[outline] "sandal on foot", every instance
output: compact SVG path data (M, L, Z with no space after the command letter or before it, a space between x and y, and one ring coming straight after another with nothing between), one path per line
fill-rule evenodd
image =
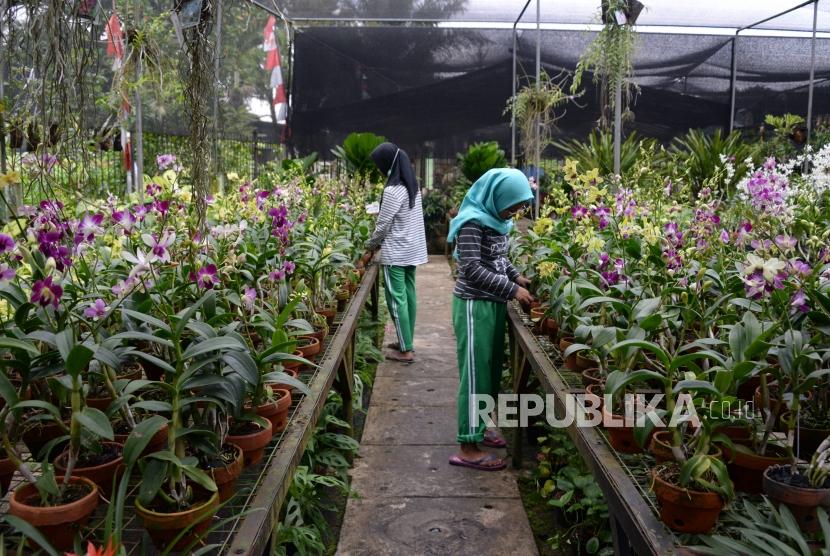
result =
M409 365L415 362L414 358L412 359L406 359L387 354L385 357L388 360L394 361L408 365Z
M449 457L449 464L451 465L486 471L496 471L504 469L507 465L505 461L494 454L490 453L476 460L468 460L456 455Z
M400 344L397 342L393 342L388 344L384 347L395 350L400 352ZM414 354L414 349L412 349L413 352Z
M507 442L501 437L496 434L495 431L491 431L487 430L489 431L485 431L484 438L482 445L493 448L503 448L507 446Z

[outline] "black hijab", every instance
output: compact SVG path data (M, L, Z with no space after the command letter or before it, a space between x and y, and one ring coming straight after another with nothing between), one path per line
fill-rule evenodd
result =
M386 186L395 185L404 185L408 191L410 208L414 207L415 202L419 189L419 187L414 175L409 157L404 150L400 149L393 143L385 142L376 147L371 154L371 156L376 165L384 174L388 176Z

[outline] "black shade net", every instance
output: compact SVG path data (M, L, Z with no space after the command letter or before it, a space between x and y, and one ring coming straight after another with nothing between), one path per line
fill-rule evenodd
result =
M502 114L511 92L512 58L512 35L509 29L467 29L432 27L376 26L372 27L309 27L296 34L293 128L293 139L300 152L319 151L324 157L352 131L369 131L386 136L418 155L450 156L477 140L498 140L505 149L510 147L509 114ZM625 128L665 141L692 128L729 127L732 36L640 33L638 39L634 78L641 90L632 107L633 121ZM789 112L806 115L811 40L802 38L743 36L737 37L736 127L756 127L766 114ZM588 31L542 30L541 65L551 75L572 70L594 35ZM557 138L584 137L599 118L598 95L589 77L579 106L569 105L558 123ZM830 39L817 39L816 52L814 116L830 112ZM518 32L518 77L535 75L536 30L523 30Z

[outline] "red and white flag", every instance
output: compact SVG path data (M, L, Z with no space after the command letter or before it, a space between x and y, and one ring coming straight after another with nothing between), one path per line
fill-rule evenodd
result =
M106 51L107 55L113 57L113 64L112 68L114 72L118 72L123 66L123 62L125 54L125 39L122 24L120 19L116 12L113 12L108 21L105 27L105 33L107 45ZM131 106L128 98L124 97L121 102L120 127L123 160L124 168L130 172L132 168L132 159L130 135L126 128L125 123L128 116L131 110Z
M264 69L270 72L270 85L272 89L272 104L274 105L277 121L285 121L287 113L287 99L281 71L279 49L275 31L276 19L274 16L269 16L263 34L264 38L263 49L266 53L266 57Z

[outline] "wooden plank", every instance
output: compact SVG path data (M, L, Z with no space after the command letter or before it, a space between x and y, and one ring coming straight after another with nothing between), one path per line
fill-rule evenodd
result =
M598 430L592 427L577 427L575 423L567 428L567 432L588 465L593 475L603 492L611 514L621 530L616 532L627 539L637 555L651 554L656 556L677 555L685 552L677 544L676 539L655 515L637 487L605 442ZM553 394L558 414L565 415L565 396L571 389L562 379L551 363L549 358L529 329L523 323L514 306L510 304L508 308L509 331L514 338L516 349L524 353L545 392Z
M288 492L294 471L298 465L323 409L329 391L333 384L348 346L352 345L353 336L356 332L360 314L376 283L378 270L375 264L367 269L360 286L355 294L339 327L334 335L323 359L309 386L310 394L303 398L269 464L261 476L256 488L256 493L246 509L255 509L240 521L225 554L237 556L245 555L259 556L263 553L278 522L281 508Z

